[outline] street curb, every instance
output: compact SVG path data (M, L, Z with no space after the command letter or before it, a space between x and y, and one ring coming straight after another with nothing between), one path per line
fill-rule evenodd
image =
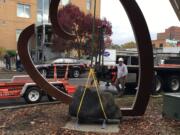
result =
M0 71L0 74L28 74L25 72L19 72L13 71L7 72L9 71L5 72L7 71L2 72L4 71Z
M156 95L152 95L149 97L156 98L160 98L164 96L160 94Z
M54 102L48 102L33 104L22 105L14 106L2 107L1 106L0 111L3 110L17 109L26 108L38 106L43 105L47 105L56 104L63 103L60 101L56 101Z

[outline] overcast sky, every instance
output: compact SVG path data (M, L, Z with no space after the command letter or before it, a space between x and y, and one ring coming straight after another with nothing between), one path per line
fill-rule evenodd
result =
M180 26L180 22L177 17L169 1L170 0L136 0L144 14L151 34L151 39L156 39L156 33L163 32L167 28L171 26ZM134 40L134 37L131 26L128 19L126 14L119 0L101 0L101 18L105 17L112 23L113 29L113 33L112 37L114 45L115 44L120 44Z

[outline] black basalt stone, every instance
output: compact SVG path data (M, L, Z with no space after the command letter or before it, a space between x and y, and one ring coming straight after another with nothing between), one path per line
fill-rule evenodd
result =
M78 118L85 121L91 119L104 119L103 111L102 111L97 93L98 92L94 89L96 88L88 88L85 95ZM111 93L107 92L100 91L100 94L104 108L105 111L108 119L121 119L122 117L121 111L120 111L119 107L115 104L113 95ZM80 102L83 92L85 88L83 86L79 86L74 94L72 103L70 104L69 109L69 114L73 117L77 117L77 112Z

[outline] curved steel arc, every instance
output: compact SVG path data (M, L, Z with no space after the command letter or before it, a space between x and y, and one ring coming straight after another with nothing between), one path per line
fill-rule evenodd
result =
M59 100L63 101L63 102L68 104L71 103L72 99L73 98L69 95L65 93L60 91L55 87L49 83L46 79L44 79L35 67L33 63L31 58L30 57L28 47L28 42L31 37L34 33L35 25L33 24L26 28L21 34L18 41L18 52L21 59L21 61L25 68L27 73L28 73L34 82L45 91L52 96L53 96Z
M153 71L153 56L152 45L150 36L147 24L146 23L144 16L135 0L120 0L128 16L132 26L137 44L138 44L139 58L140 63L139 76L140 76L139 81L139 87L133 107L128 109L123 109L122 107L122 111L123 115L130 116L140 116L144 114L147 106L152 89Z
M147 25L143 15L140 9L137 4L134 0L120 0L125 9L131 23L136 39L138 46L139 53L140 67L140 74L139 89L137 94L136 99L132 108L121 108L122 112L124 116L139 116L143 115L146 109L149 99L152 88L153 72L153 58L151 41ZM32 61L29 55L28 48L28 41L30 38L34 33L34 24L24 30L21 34L18 43L18 49L21 60L24 65L27 72L34 81L35 82L43 89L49 93L50 95L55 97L68 104L72 102L72 97L64 93L59 91L45 80L36 69L34 66ZM51 19L54 30L56 31L58 35L63 36L67 39L72 38L72 35L65 32L64 31L59 25L57 19L57 11L60 0L52 0L51 2L50 9Z
M65 39L71 39L75 38L75 34L69 33L63 29L63 28L60 24L59 26L58 19L58 11L60 0L51 0L49 10L50 19L52 24L53 29L55 32L57 34L61 37Z

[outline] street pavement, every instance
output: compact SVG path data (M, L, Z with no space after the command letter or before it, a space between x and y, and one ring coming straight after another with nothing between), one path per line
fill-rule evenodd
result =
M21 105L25 105L26 103L24 99L25 98L19 98L15 99L6 99L0 100L0 107L11 106ZM78 79L70 79L69 82L70 84L79 85L84 85L86 81L86 78L82 78ZM41 102L48 102L48 100L46 96L43 97ZM7 81L10 79L0 79L0 81Z
M15 75L26 75L26 73L24 72L8 71L4 71L0 70L0 82L7 82L11 81L11 78ZM2 107L9 106L24 105L26 104L25 100L23 98L20 98L16 99L12 99L0 100L0 108ZM77 85L85 85L85 84L87 80L87 73L80 76L82 77L79 78L71 78L68 80L70 84ZM42 99L42 102L48 102L47 96L46 98L45 95Z
M15 75L27 75L25 74L27 73L23 72L9 71L0 69L0 82L10 82L12 77ZM25 105L26 103L24 99L25 98L20 98L16 99L6 99L0 100L0 107L11 106L21 105ZM84 85L86 81L86 74L85 74L80 77L82 78L75 78L69 79L69 83L71 84L78 85ZM46 102L48 101L47 97L44 96L42 99L42 102Z

